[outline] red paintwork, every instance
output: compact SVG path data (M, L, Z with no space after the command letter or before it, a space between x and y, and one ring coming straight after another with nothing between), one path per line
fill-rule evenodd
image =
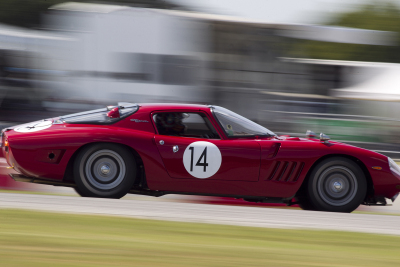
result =
M207 180L238 181L258 181L260 165L260 147L258 143L253 140L239 140L235 142L228 140L215 140L211 139L207 141L216 145L220 149L224 162L217 173ZM155 140L168 173L172 178L181 179L188 179L192 180L193 178L186 170L183 164L176 164L177 162L181 162L183 158L184 149L180 149L177 153L171 153L173 145L177 145L180 147L185 148L193 142L198 141L204 141L204 139L198 138L185 138L170 136L155 135ZM164 145L159 144L160 139L164 141ZM239 160L240 164L236 164Z
M111 118L120 118L119 109L117 106L116 108L114 108L107 113L107 116Z
M59 180L63 179L69 161L76 151L85 144L97 142L112 142L126 145L136 150L143 160L148 188L154 190L200 194L206 194L289 198L295 195L314 163L323 156L332 155L348 155L361 161L366 167L373 181L375 195L391 198L400 191L395 187L400 184L400 179L390 171L386 156L367 150L332 141L326 144L314 139L284 137L256 138L227 138L207 106L203 105L161 104L142 104L136 113L111 125L56 124L47 129L30 133L22 133L11 130L4 133L10 144L9 152L3 151L9 165L14 165L16 171L28 176ZM151 114L158 111L204 112L223 139L216 140L197 138L185 138L157 135ZM224 159L221 167L215 175L207 179L198 179L190 176L183 167L182 156L187 144L201 140L211 142L218 146ZM179 145L180 149L177 153L170 153L172 145ZM47 160L48 153L55 153L55 160ZM374 170L371 166L381 166L382 170ZM159 145L160 138L166 142L163 146Z

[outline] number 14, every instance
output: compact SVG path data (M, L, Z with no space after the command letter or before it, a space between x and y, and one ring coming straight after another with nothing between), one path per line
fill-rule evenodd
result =
M204 166L203 171L206 172L206 168L208 167L207 158L207 147L205 147L204 151L203 151L198 160L195 166ZM194 147L190 147L189 150L191 150L191 159L190 170L192 173L193 169L193 163L194 151ZM200 162L203 160L203 163Z

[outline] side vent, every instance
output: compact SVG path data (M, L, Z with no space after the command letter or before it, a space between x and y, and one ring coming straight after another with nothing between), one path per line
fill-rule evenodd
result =
M278 153L281 146L281 143L276 143L274 146L275 150L272 157L273 159L277 154Z
M296 182L299 178L300 174L301 174L304 167L304 163L302 162L286 162L276 161L272 168L272 171L270 175L267 180L271 181L288 182Z
M278 153L280 149L281 145L281 143L274 143L269 150L265 158L268 159L276 157L276 156Z
M274 177L276 173L279 168L281 162L279 161L278 160L275 164L274 168L269 178L268 179L268 180L272 180Z
M290 180L296 168L296 166L299 164L296 162L292 162L290 169L287 173L287 174L284 181L287 182Z
M282 170L279 176L280 177L275 180L277 181L281 181L282 177L284 176L286 171L289 164L289 162L284 162L284 165Z
M292 181L296 182L299 178L300 174L301 174L304 167L304 163L303 161L300 165L300 167L298 171L294 180Z

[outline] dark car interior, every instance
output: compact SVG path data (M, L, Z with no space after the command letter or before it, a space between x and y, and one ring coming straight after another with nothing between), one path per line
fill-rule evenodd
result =
M219 135L212 125L208 118L204 114L198 113L171 112L170 112L161 112L153 115L153 119L156 125L158 133L161 135L175 136L188 137L199 138L216 139L220 139Z

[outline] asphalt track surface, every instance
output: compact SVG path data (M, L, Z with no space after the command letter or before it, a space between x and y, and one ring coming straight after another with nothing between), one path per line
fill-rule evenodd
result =
M0 193L0 208L9 208L80 214L106 215L160 220L205 223L274 228L283 228L349 231L384 234L400 235L400 216L363 214L350 214L319 212L288 209L282 209L259 207L249 207L184 203L165 201L137 200L123 199L118 200L112 199L105 199L85 198L69 196L58 196L23 194Z

